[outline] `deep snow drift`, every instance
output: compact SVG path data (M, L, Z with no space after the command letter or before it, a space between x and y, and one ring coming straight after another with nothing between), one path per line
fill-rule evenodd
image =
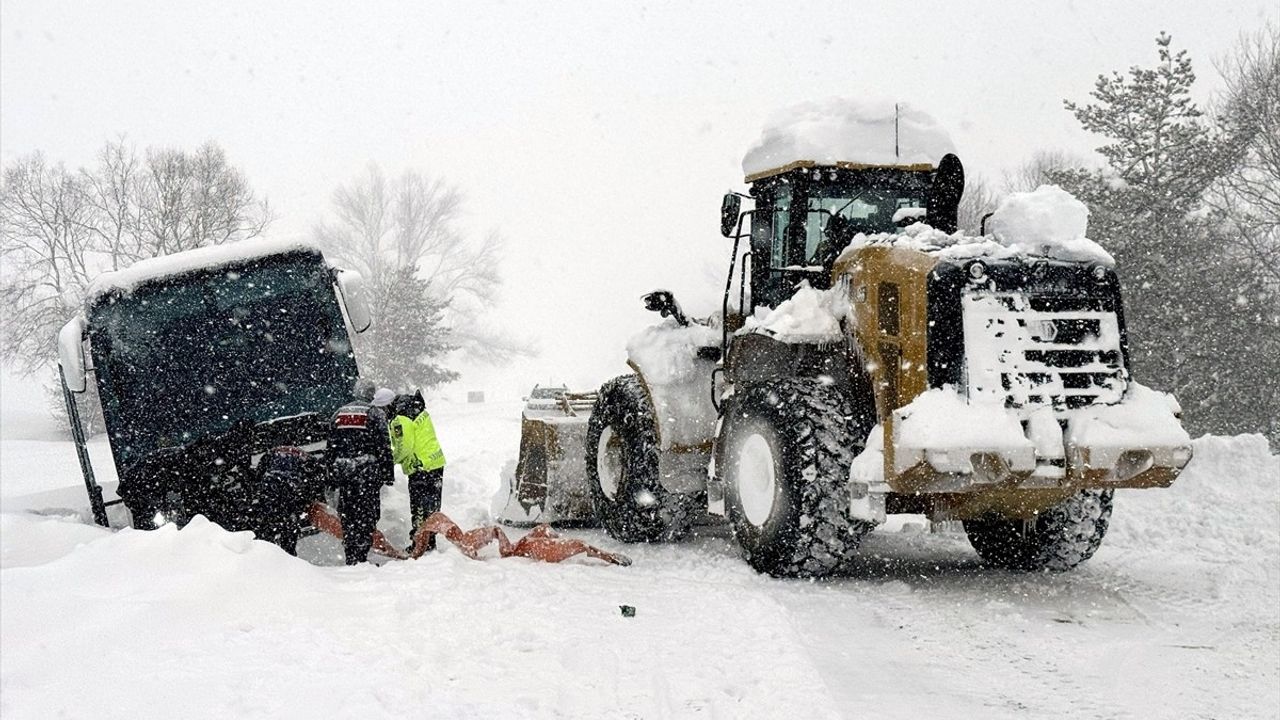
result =
M626 548L636 565L615 569L580 559L558 566L517 559L475 562L448 548L418 561L349 568L339 566L338 544L319 538L303 541L310 565L263 543L198 521L180 531L107 531L83 524L87 509L70 443L8 438L0 446L0 711L4 718L177 716L201 718L358 717L857 717L1266 718L1280 709L1280 463L1258 436L1197 439L1193 464L1171 489L1119 492L1110 537L1093 559L1072 573L1024 575L984 569L961 535L925 533L920 518L898 518L869 537L853 577L821 583L776 581L751 572L722 533L710 533L681 544ZM445 510L466 525L483 521L502 466L517 453L519 404L438 405L431 408L451 462L446 473ZM404 539L407 498L402 484L385 490L383 528L397 541ZM568 531L609 549L619 546L598 531ZM633 619L619 614L621 603L638 608Z

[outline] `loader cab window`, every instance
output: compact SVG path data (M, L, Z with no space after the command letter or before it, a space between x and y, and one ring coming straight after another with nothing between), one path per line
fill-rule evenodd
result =
M923 186L884 187L841 185L817 185L810 188L808 199L808 219L805 230L805 256L811 264L829 266L856 234L894 233L897 229L893 219L896 211L902 208L919 208L925 206Z
M782 187L774 199L772 214L772 232L770 238L771 245L770 252L770 267L779 268L788 265L787 248L787 238L791 221L791 207L792 195L790 187Z
M753 303L773 308L791 296L799 282L807 281L819 290L829 286L832 263L857 234L894 233L897 229L893 219L898 208L925 207L929 180L927 173L880 170L805 169L767 180L753 190L757 198L757 212L753 215L751 285Z

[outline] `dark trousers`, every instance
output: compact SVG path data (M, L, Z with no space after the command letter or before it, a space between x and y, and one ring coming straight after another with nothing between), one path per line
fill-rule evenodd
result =
M372 544L372 536L380 516L380 491L383 484L379 478L353 478L341 486L339 501L339 515L343 528L344 551L346 564L353 565L366 561Z
M440 510L442 501L442 491L444 468L432 470L420 470L409 476L408 481L410 504L412 533L416 531L423 521L432 514ZM428 549L434 549L435 540L433 535L428 545Z

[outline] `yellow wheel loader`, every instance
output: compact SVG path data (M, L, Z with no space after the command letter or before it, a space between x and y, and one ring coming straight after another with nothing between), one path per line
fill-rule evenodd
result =
M931 163L862 163L852 160L795 160L748 176L749 194L724 196L721 229L734 242L721 314L702 323L688 319L669 292L651 293L645 303L667 319L633 339L628 347L633 373L604 383L585 424L581 457L590 505L576 520L598 521L619 541L673 540L710 515L728 523L745 559L760 572L778 576L822 576L841 571L867 533L892 513L921 513L936 521L961 521L976 551L990 565L1023 570L1067 570L1089 558L1101 544L1111 514L1114 489L1169 486L1192 455L1176 401L1136 383L1131 377L1119 278L1107 262L1044 248L1023 248L956 234L956 213L964 182L961 161L950 153ZM545 495L556 477L517 481L516 494L535 487ZM754 208L742 213L741 199L754 200Z

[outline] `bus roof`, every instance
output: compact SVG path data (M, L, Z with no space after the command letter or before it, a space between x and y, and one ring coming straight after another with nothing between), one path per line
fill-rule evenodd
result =
M104 295L115 293L129 294L143 284L186 273L239 264L258 258L294 252L306 252L321 255L319 248L305 241L253 239L212 246L141 260L122 270L106 272L96 277L88 289L87 304L91 305Z

